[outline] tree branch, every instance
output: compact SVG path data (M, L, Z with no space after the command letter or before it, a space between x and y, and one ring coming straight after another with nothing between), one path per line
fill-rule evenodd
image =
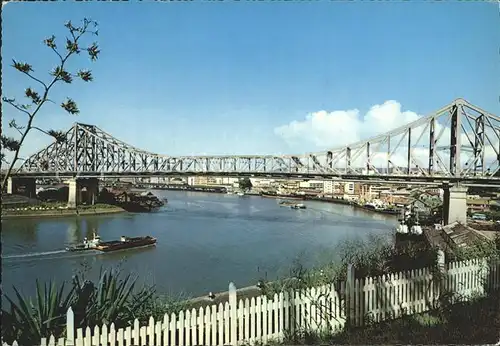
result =
M67 40L67 52L64 57L57 51L54 41L54 36L44 41L60 57L61 62L53 76L53 80L47 85L29 74L32 70L31 65L24 63L18 63L14 61L14 66L18 71L22 72L38 82L43 84L45 88L43 96L35 101L32 96L33 102L38 105L35 110L31 113L27 111L13 101L4 98L4 101L10 104L20 111L28 115L28 122L20 140L18 148L14 152L14 157L2 182L2 189L5 187L15 164L19 157L20 150L23 143L31 129L34 128L50 135L58 139L54 134L58 134L54 131L47 132L39 128L32 125L34 118L45 102L49 101L48 96L49 92L55 83L62 80L68 83L71 82L64 78L67 73L61 77L61 73L64 73L64 66L69 57L80 52L78 48L78 41L85 33L94 33L87 30L90 23L97 27L97 23L84 18L82 27L73 27L70 22L65 24L74 39L73 42ZM96 60L99 51L95 43L87 49L92 61ZM61 105L68 111L64 103ZM74 32L80 33L76 36ZM76 103L74 108L76 109ZM74 110L72 113L76 113Z
M18 110L26 114L30 117L31 117L31 113L27 111L28 110L22 108L22 107L15 103L13 99L8 99L4 97L2 100L7 103L9 104Z
M50 136L50 134L46 131L36 126L32 126L32 129L34 129L39 131Z
M18 128L17 127L13 127L19 132L20 135L21 133L21 137L23 135L22 131Z
M37 78L33 76L28 72L21 71L21 72L29 77L35 81L41 84L44 88L45 89L47 89L47 85L44 82Z
M63 59L63 58L60 53L59 53L55 47L50 47L57 55L59 58L61 62Z

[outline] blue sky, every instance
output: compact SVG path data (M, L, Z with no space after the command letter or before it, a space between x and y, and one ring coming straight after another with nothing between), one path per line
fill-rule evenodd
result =
M51 98L61 102L67 95L75 99L82 113L76 117L68 115L58 107L47 105L36 119L38 127L67 129L76 121L95 125L137 147L167 155L298 153L346 144L356 137L365 137L402 124L418 116L427 114L461 97L495 114L500 114L500 60L498 49L500 42L500 19L498 5L485 2L332 2L209 2L195 1L190 3L181 2L79 3L10 3L3 8L3 33L2 64L9 64L12 58L32 63L38 76L48 79L47 71L56 63L55 56L42 43L42 39L53 34L62 39L66 33L62 23L89 17L99 22L99 43L103 53L95 64L82 57L74 61L73 67L91 67L95 78L94 83L75 82L72 86L58 85ZM4 65L2 95L20 98L25 87L35 85L11 68ZM33 131L22 153L28 155L51 140ZM3 123L13 118L23 121L23 116L7 105L3 105ZM371 120L375 104L385 120L374 127Z

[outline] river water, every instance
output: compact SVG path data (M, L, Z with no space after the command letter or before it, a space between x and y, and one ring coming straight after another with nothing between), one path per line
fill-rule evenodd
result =
M11 294L13 284L26 294L32 295L35 291L35 278L43 282L52 279L59 281L70 280L75 271L84 264L91 267L90 276L95 279L102 265L106 268L119 264L124 271L136 274L143 280L156 284L159 291L172 294L182 293L192 296L204 295L210 291L226 291L231 280L239 287L255 284L259 278L274 279L278 276L286 275L295 258L305 265L314 265L333 255L336 245L347 238L365 237L369 234L386 234L391 232L397 220L393 217L357 210L349 206L309 201L305 210L295 210L279 206L276 200L254 196L241 197L233 195L170 191L153 191L157 196L168 198L168 204L158 212L142 214L120 214L96 216L43 219L2 220L2 286L4 293ZM103 254L66 253L62 250L67 246L91 237L95 229L104 241L117 239L122 235L131 236L150 235L159 239L156 247Z

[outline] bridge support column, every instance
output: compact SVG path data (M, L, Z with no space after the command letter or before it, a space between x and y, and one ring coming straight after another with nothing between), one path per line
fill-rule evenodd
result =
M87 178L89 179L82 178L78 179L74 178L65 182L69 185L68 198L68 208L76 208L79 204L83 203L92 205L96 203L99 191L98 180L97 178Z
M457 186L450 186L446 184L443 187L444 192L443 201L443 216L444 226L455 222L458 222L465 225L467 222L467 188L459 185Z
M33 178L23 178L9 177L7 183L7 194L13 194L22 195L31 198L36 198L36 180Z
M76 208L77 204L79 204L79 198L77 179L71 179L65 182L69 185L68 196L68 205L67 203L68 208Z

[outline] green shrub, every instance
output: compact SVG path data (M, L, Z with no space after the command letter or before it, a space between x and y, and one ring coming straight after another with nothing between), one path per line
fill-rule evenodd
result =
M73 277L71 289L67 291L63 282L58 289L54 281L42 287L37 281L36 299L24 297L14 286L14 290L17 300L6 296L10 307L2 307L2 338L4 342L11 343L16 339L20 345L34 345L39 343L41 338L53 335L57 338L65 333L67 309L71 306L75 317L76 328L114 323L117 328L132 325L136 317L142 323L148 322L150 316L157 318L161 317L166 313L177 312L184 306L173 299L168 299L164 297L157 297L155 287L145 284L138 288L136 284L137 278L130 275L122 276L120 268L112 268L108 270L100 269L99 277L96 283L86 279L87 267Z
M39 343L41 338L51 334L59 336L65 331L66 313L73 301L74 297L74 291L65 292L65 286L63 283L58 290L54 282L43 286L36 280L36 294L34 299L23 297L15 287L14 290L17 300L16 304L10 297L6 296L10 306L9 310L2 309L2 339L10 344L16 339L20 345L34 345Z

